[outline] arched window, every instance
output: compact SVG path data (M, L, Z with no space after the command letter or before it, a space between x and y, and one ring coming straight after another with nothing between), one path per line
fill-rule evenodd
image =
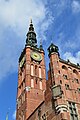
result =
M73 73L74 73L78 75L77 69L76 71L74 68Z
M37 76L37 64L35 67L35 76Z
M31 65L31 75L34 75L33 70L33 65Z
M42 78L41 71L41 67L39 67L39 78Z
M67 70L67 68L64 64L62 67L62 69Z
M74 80L76 83L80 83L79 82L78 78L79 80L78 72L75 68L73 71L74 79Z
M33 89L34 85L34 81L35 80L31 79L31 86Z
M63 71L63 75L64 79L68 79L68 69L64 64L62 67Z
M40 83L40 88L42 91L42 81L38 82Z

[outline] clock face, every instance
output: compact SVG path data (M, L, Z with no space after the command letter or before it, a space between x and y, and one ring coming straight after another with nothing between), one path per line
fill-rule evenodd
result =
M31 58L32 58L37 61L41 61L42 59L42 57L40 53L36 52L32 52L31 54Z

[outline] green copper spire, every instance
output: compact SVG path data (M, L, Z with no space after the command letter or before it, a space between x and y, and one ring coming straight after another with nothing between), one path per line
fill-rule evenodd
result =
M37 45L36 33L35 33L32 21L32 18L30 22L29 30L27 34L26 45L28 45L36 47Z
M57 46L52 43L51 44L48 48L48 54L49 52L48 56L49 54L49 58L51 54L54 53L58 53L59 56L59 52L57 51L59 51L58 46Z

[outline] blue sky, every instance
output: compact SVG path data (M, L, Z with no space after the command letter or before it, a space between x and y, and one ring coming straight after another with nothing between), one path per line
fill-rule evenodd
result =
M37 34L38 46L42 38L44 48L46 53L45 56L45 61L48 57L47 49L51 42L52 42L57 45L58 45L61 58L66 59L70 59L70 61L76 64L76 63L80 63L80 13L80 0L30 0L0 0L0 120L5 120L6 114L8 110L9 112L9 120L15 120L16 101L17 85L18 75L17 77L18 67L18 59L23 48L24 48L26 40L26 34L28 30L30 18L32 18L35 29L35 30ZM48 71L48 63L46 62L47 69Z

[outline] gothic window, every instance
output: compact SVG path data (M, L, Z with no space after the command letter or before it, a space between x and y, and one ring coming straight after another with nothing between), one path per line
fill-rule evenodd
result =
M62 80L60 80L60 84L62 84Z
M31 65L31 75L33 76L34 75L33 70L33 65Z
M46 120L46 114L43 114L42 119L42 120Z
M36 85L38 83L38 79L36 77L35 81L36 79Z
M60 75L60 70L58 72Z
M33 89L34 85L34 81L35 80L31 79L31 86Z
M42 91L42 81L38 82L40 83L40 88Z
M37 76L37 64L35 67L35 76Z
M43 77L41 75L41 67L39 67L39 78Z
M73 71L74 81L79 84L79 82L78 78L79 78L77 70L74 69Z
M78 120L78 116L75 103L71 102L68 102L70 114L70 120Z
M74 68L73 73L78 74L77 69L76 71Z
M67 70L67 68L64 64L62 67L62 69Z

